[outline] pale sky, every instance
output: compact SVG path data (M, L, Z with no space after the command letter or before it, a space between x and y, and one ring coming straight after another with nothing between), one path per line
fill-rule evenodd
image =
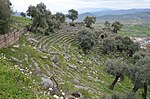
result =
M13 6L13 10L15 11L17 10L19 12L26 12L26 9L27 11L29 5L35 5L41 2L43 2L51 12L55 13L56 12L64 12L64 13L68 11L69 9L73 9L72 8L77 10L83 8L108 8L119 9L123 9L140 8L150 8L150 0L9 0L12 2Z

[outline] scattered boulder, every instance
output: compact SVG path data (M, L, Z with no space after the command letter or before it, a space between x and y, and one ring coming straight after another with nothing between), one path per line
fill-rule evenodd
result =
M24 56L24 59L27 63L28 61L28 55L26 53Z
M73 80L72 81L73 84L78 84L80 82L76 79L75 79Z
M40 50L45 53L49 53L49 51L44 48Z
M14 52L16 52L16 50L14 49L10 49Z
M36 43L38 43L40 42L34 39L32 37L31 40L32 41Z
M15 45L12 46L15 48L19 48L19 44Z
M77 66L76 66L69 64L68 63L69 69L77 70L75 71L80 72Z
M52 57L51 57L50 61L51 59L51 62L57 63L57 59L55 55Z
M19 63L22 63L22 61L17 59L18 58L13 57L12 55L11 57L12 61Z
M46 56L41 56L42 59L48 59L48 57Z
M59 53L57 52L50 52L51 55L59 55Z
M69 96L69 98L67 99L84 99L83 95L79 92L78 91L73 93Z
M52 88L55 95L58 95L59 91L57 83L54 78L44 77L42 77L41 80L42 80L41 83L46 90L49 90L49 88Z
M43 77L40 79L42 80L41 83L45 89L47 89L51 88L56 87L56 86L51 79Z

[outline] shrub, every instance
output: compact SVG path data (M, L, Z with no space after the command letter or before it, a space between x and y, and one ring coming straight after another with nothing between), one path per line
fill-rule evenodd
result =
M110 54L114 53L117 49L115 44L115 40L112 38L106 38L103 40L102 47L103 45L102 50L102 52L105 54Z
M95 39L96 41L95 36L95 32L94 34L91 30L87 29L84 29L80 31L77 33L77 42L80 46L84 52L85 53L87 53L90 49L94 48L93 47L96 43Z

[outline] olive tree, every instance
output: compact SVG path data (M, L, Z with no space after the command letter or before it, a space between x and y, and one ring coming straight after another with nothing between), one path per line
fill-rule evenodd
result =
M112 60L107 60L105 64L106 66L105 71L110 74L114 76L115 76L115 78L111 85L110 84L110 89L113 90L115 85L119 79L123 80L124 76L129 72L128 65L123 61L121 60L123 59L116 59Z
M57 12L55 15L56 20L58 20L63 23L65 22L65 15L63 13Z
M86 27L91 28L91 25L95 23L96 21L96 17L92 16L87 16L84 20L85 25L86 23Z
M121 52L121 53L124 52L129 56L133 57L131 56L140 49L140 44L135 42L134 43L132 39L129 38L131 37L126 37L116 36L115 39L115 44L117 48L117 50Z
M19 14L23 17L26 17L26 14L23 12L22 12Z
M56 18L59 18L54 15L52 15L52 14L48 9L47 11L46 6L44 3L40 3L35 6L29 6L28 10L27 11L27 15L32 17L33 22L31 27L32 31L37 32L41 32L46 34L47 35L52 32L54 32L54 29L59 28L59 27L61 23L60 21L62 20Z
M110 38L104 38L104 40L102 42L102 52L105 54L112 54L116 52L117 48L116 47L114 38L108 37Z
M107 21L106 20L104 24L106 29L110 28L111 27L111 23Z
M12 12L10 8L11 4L9 1L10 0L1 0L0 3L0 34L4 34L8 32L10 30L11 16Z
M78 32L76 38L77 36L77 42L84 52L85 53L86 53L91 49L92 49L95 44L96 44L95 33L94 34L91 30L87 29L84 29Z
M143 99L146 99L148 86L150 83L150 56L146 55L145 57L140 59L135 63L134 67L131 67L130 70L131 71L129 76L133 82L134 86L133 88L133 92L138 92L136 91L140 88L143 88L144 90L143 94L142 95Z
M75 9L72 9L68 10L68 12L67 17L72 20L72 24L74 21L75 20L78 18L78 11L74 10Z
M36 7L31 5L28 7L27 14L27 15L32 17L32 19L36 17L36 15L37 17L39 13L38 12Z
M113 30L114 33L118 33L118 32L121 28L123 25L118 21L116 21L112 24Z

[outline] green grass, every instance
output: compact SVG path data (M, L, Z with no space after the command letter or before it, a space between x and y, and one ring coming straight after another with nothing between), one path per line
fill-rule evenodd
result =
M40 82L42 77L38 76L39 72L36 69L32 60L31 61L32 57L36 63L38 63L40 69L41 69L42 73L49 77L53 74L55 78L59 85L59 89L66 93L67 94L74 92L78 90L82 93L85 98L85 99L89 98L94 99L100 99L104 96L114 94L112 93L117 92L123 95L127 94L125 93L131 91L133 86L131 81L126 76L124 81L123 82L119 81L116 85L113 91L109 89L109 85L111 84L114 79L114 77L108 74L104 71L105 66L102 64L110 57L105 55L100 55L94 52L89 53L88 55L81 54L80 55L78 51L78 47L75 42L76 41L73 41L68 44L66 44L66 39L70 40L70 34L62 33L63 34L57 33L51 34L50 33L49 38L43 39L44 36L39 34L40 33L30 33L30 35L26 36L25 33L23 35L17 43L18 45L19 43L19 48L17 48L13 47L13 45L6 48L0 49L0 53L4 53L4 54L6 58L7 59L1 58L0 67L1 65L0 72L1 77L0 82L0 97L4 98L8 98L12 97L12 99L16 98L25 99L31 99L35 98L46 99L45 95L41 94L37 95L36 93L38 92L42 92L46 91L41 87ZM50 52L58 52L61 54L55 55L58 62L54 67L53 62L49 61L51 60L49 59L55 56L49 53L40 52L36 49L34 49L35 45L40 45L36 43L35 42L32 46L27 40L28 37L33 37L33 39L41 40L40 44L45 43L41 46L43 49L44 45L47 45L46 49L50 49ZM29 71L25 73L20 73L22 72L17 69L19 68L15 68L15 65L19 65L19 64L10 60L9 60L12 56L22 61L20 68L27 68ZM128 35L130 34L125 34L122 31L127 31L127 29L125 28L132 29L139 29L136 27L128 26L130 27L124 27L120 33L119 31L119 35ZM77 71L69 68L68 63L79 68L80 72ZM17 19L24 23L24 20L26 24L26 19L15 17L19 19ZM28 62L24 60L25 54L29 55L28 56ZM141 97L142 90L138 90L138 96ZM145 34L148 32L147 27L143 27L143 31L147 31ZM75 85L72 81L75 79L79 80L78 81ZM20 83L15 79L18 79L18 75L19 75L19 79L22 84L20 86ZM47 55L48 59L44 59L40 58ZM74 85L84 87L78 89L78 88ZM31 76L29 73L31 70L33 73ZM78 63L78 61L82 61L84 63ZM68 56L69 60L66 59L66 56ZM52 74L48 74L47 72L48 71ZM27 23L31 21L27 20ZM29 66L32 65L32 68ZM32 82L35 80L35 83ZM5 85L7 84L8 86ZM31 88L28 87L30 86Z
M122 36L136 36L137 37L142 36L147 37L145 36L150 36L150 32L149 32L150 30L150 26L148 25L127 25L129 26L126 25L122 27L124 28L121 29L121 32L120 30L118 34Z
M150 31L149 33L150 29L150 25L146 24L136 25L127 25L122 23L123 25L123 26L119 32L118 30L118 35L125 36L129 36L136 37L134 36L138 37L142 37L140 36L145 37L150 36ZM98 23L97 23L92 26L96 29L100 29L105 27L104 24Z
M11 24L11 28L14 29L18 30L24 28L25 28L25 26L32 22L31 19L23 17L20 17L12 16L13 23Z
M19 71L18 71L16 67L17 65L16 66L9 61L11 60L9 60L4 56L2 55L4 54L1 54L0 61L0 95L1 99L25 99L29 98L27 99L32 99L36 97L34 93L33 93L29 87L30 83L31 83L31 79L27 78L28 77L24 75Z

